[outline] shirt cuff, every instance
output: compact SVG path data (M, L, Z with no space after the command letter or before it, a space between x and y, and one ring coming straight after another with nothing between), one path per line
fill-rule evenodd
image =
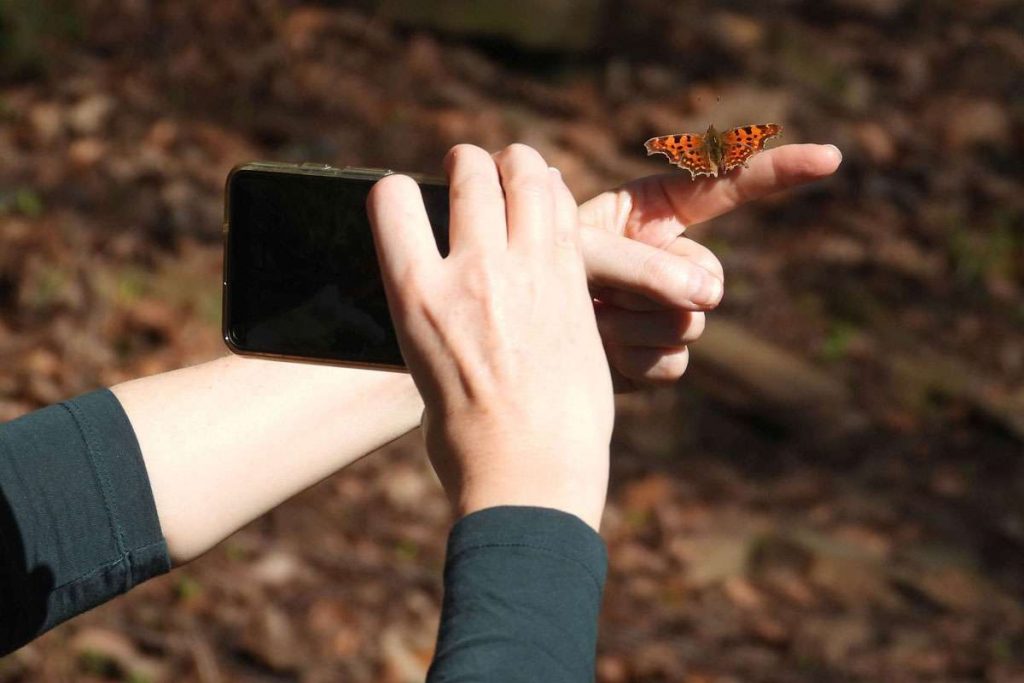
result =
M450 533L447 550L447 563L451 564L467 551L489 547L525 547L549 552L581 565L593 579L599 594L603 591L607 570L607 551L603 539L596 531L576 516L556 509L526 506L499 506L481 510L465 516L456 523Z

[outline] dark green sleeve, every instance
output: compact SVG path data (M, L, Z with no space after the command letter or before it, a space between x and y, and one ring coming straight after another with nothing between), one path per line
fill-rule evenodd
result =
M599 535L577 517L556 510L531 507L495 507L466 516L455 525L449 537L444 583L445 591L437 647L427 680L434 682L593 682L598 618L607 565L606 549Z
M52 627L170 569L170 561L162 535L146 470L134 431L119 402L109 390L100 390L32 413L0 426L0 655L10 652Z

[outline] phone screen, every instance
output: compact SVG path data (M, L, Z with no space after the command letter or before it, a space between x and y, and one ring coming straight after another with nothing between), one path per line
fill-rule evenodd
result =
M404 367L388 308L366 210L366 198L375 180L241 169L233 174L228 189L228 231L225 247L224 333L227 343L236 351L334 362ZM442 256L448 253L448 189L446 185L421 183L421 192Z

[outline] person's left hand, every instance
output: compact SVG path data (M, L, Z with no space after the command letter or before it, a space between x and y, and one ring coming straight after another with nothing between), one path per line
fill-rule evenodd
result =
M729 212L747 202L773 193L824 178L834 173L842 159L838 149L830 145L800 144L777 147L752 158L749 167L717 179L705 178L694 181L684 173L672 173L642 178L601 194L580 205L579 216L584 255L599 326L617 390L631 390L642 384L676 381L684 372L689 358L687 345L699 338L705 326L704 312L717 306L723 294L724 275L721 264L711 251L683 235L687 227Z

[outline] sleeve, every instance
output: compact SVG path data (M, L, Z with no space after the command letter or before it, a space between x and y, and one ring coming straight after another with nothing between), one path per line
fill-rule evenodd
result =
M455 525L449 537L444 582L444 595L437 647L427 680L433 682L504 681L587 682L594 680L598 615L607 568L607 554L602 538L579 518L556 510L531 507L495 507L468 515Z
M100 390L29 414L0 426L0 656L10 652L52 627L170 569L170 560L162 534L150 485L136 436L119 402L109 390Z

